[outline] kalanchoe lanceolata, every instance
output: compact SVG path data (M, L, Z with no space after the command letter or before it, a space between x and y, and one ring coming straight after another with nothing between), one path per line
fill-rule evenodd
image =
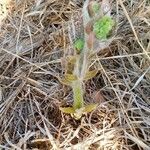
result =
M96 69L92 69L90 68L91 62L90 57L94 50L96 51L94 45L96 40L99 40L100 45L104 39L107 43L107 38L109 35L114 25L114 23L113 18L112 20L110 16L98 16L99 12L100 10L101 12L101 8L99 3L94 1L87 0L84 2L83 11L82 9L83 17L84 37L82 38L78 38L74 43L75 54L74 56L70 56L67 60L67 65L68 67L64 76L64 79L59 80L64 84L71 86L73 93L73 97L74 101L72 107L60 107L60 110L65 113L69 114L76 119L81 119L82 115L90 112L96 109L97 105L98 104L93 104L85 105L84 102L84 82L92 78L97 74L98 70ZM93 67L91 68L95 68L97 67ZM98 48L101 49L102 47Z

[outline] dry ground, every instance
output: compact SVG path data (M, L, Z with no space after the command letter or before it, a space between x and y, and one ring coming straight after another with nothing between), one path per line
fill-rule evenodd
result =
M59 105L69 105L73 103L71 87L64 86L58 81L58 77L63 75L65 69L64 62L64 58L71 53L74 39L82 34L81 10L83 5L83 1L75 0L13 0L9 2L6 0L0 0L0 149L5 150L28 150L32 149L47 150L60 150L120 150L150 150L150 41L150 0L111 0L112 14L116 21L115 35L115 39L109 47L98 54L94 61L99 67L99 72L97 76L87 82L86 87L85 99L86 103L91 102L99 103L98 109L84 117L79 121L73 120L70 116L62 114L59 110Z

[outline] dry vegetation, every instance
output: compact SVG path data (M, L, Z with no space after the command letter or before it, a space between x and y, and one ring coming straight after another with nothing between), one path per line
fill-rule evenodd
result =
M9 2L6 0L0 0L0 149L5 150L28 150L32 149L47 150L51 149L58 150L104 150L150 150L150 41L150 0L111 0L112 14L116 20L115 39L108 48L101 51L93 61L99 68L99 72L97 76L87 82L85 95L86 103L95 102L99 104L98 108L94 112L82 117L82 119L77 121L73 119L68 115L62 114L59 109L59 106L66 106L72 104L73 99L70 87L64 86L59 82L58 77L62 77L65 70L65 57L72 53L74 39L82 35L82 21L81 10L83 5L83 1L73 0L13 0Z

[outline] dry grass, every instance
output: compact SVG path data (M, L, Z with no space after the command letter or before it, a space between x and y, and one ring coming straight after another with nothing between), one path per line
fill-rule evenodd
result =
M115 34L115 39L108 49L106 49L99 53L92 63L96 63L100 70L96 77L86 83L86 91L85 95L87 103L92 101L100 104L97 110L85 116L79 121L75 121L69 116L62 114L59 110L59 105L69 105L73 102L72 93L69 87L64 86L58 81L58 77L63 75L65 68L64 59L68 54L72 53L72 44L75 38L82 35L81 11L83 2L79 2L74 0L13 0L8 3L4 0L0 0L0 135L0 149L5 150L25 150L34 149L45 150L52 149L57 150L61 149L70 150L129 150L150 150L150 66L150 0L116 0L112 1L113 15L117 23Z

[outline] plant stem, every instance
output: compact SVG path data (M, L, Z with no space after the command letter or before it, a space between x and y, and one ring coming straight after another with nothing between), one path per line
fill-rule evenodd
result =
M82 108L84 105L84 101L83 96L84 98L84 92L82 82L83 84L83 79L87 70L88 62L87 58L88 56L89 51L90 51L87 46L87 44L85 41L85 45L78 59L77 60L76 65L74 69L74 74L77 75L78 79L79 80L74 81L72 84L73 95L74 101L73 106L75 110L78 109ZM84 4L83 11L82 10L83 14L83 18L84 26L85 27L90 19L87 9L88 5L90 0L86 0ZM85 40L87 40L87 36L85 34Z
M72 85L73 95L74 101L73 106L75 110L78 109L82 108L84 104L83 95L84 95L82 83L80 80L77 80L73 82Z

